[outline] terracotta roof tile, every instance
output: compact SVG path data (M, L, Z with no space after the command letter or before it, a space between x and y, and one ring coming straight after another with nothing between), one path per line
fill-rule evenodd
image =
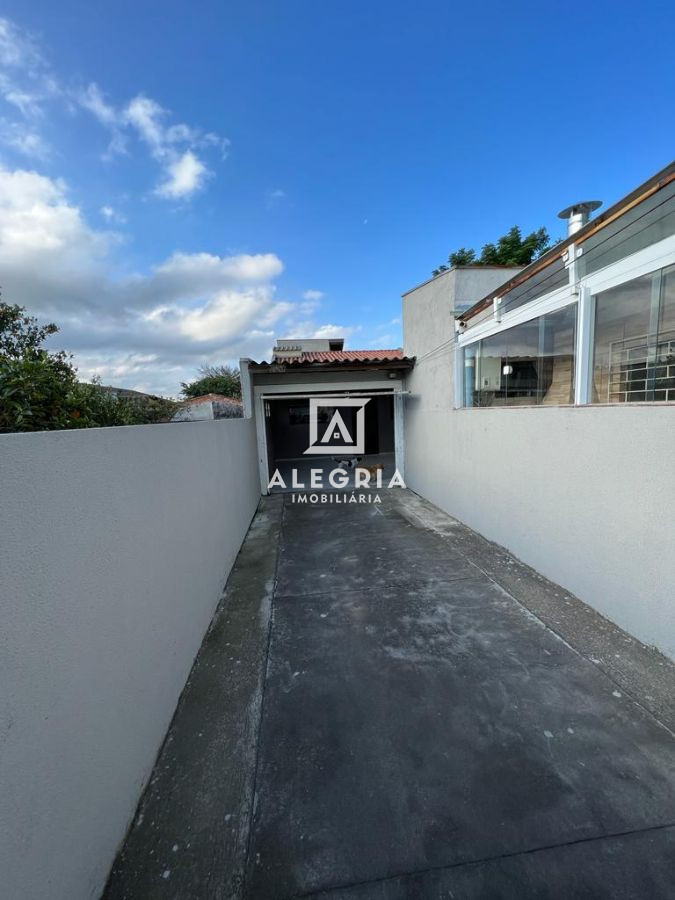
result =
M389 362L395 369L410 369L414 364L414 358L405 357L402 348L390 349L349 350L333 351L303 351L301 355L287 357L283 356L275 357L271 362L249 363L250 367L254 369L281 371L291 368L338 368L342 367L356 369L365 368L371 366L386 367Z
M315 362L383 361L403 359L403 351L399 349L374 349L370 350L315 351L304 351L301 356L282 360L287 364Z

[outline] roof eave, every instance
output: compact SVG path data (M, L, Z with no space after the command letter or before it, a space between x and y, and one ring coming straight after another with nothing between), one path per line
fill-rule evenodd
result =
M495 297L503 296L514 288L520 285L555 261L571 244L579 245L643 200L660 190L675 179L675 160L667 166L588 223L573 235L562 240L539 258L527 266L517 275L498 287L456 318L459 321L466 322L490 306Z
M445 270L436 275L433 275L411 288L403 292L401 296L403 298L415 292L421 288L449 274L469 270L493 270L497 269L501 270L522 269L522 266L473 264L473 265L450 266Z
M397 359L385 360L359 361L354 360L321 362L311 361L284 363L277 362L269 363L265 362L257 363L253 362L249 364L249 370L279 374L283 374L295 371L340 371L391 370L398 370L407 371L413 368L415 361L415 357L405 357Z

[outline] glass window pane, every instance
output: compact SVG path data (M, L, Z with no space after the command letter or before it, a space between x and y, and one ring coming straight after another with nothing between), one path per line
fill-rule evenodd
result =
M647 400L648 367L650 355L650 327L654 290L654 275L650 274L623 284L597 295L594 342L594 369L593 402L610 403Z
M654 400L675 401L675 266L663 270L662 276L658 331L655 354L656 355L654 379Z
M672 182L640 202L615 220L586 239L583 244L584 251L578 262L578 274L582 278L672 235L675 229L675 182Z
M464 364L463 375L464 382L463 389L463 406L470 407L474 405L474 399L476 380L476 358L479 347L478 343L466 346L463 359Z
M509 329L505 333L507 340L506 354L502 368L502 387L499 405L535 405L541 401L541 388L538 369L540 319L535 319Z
M464 398L466 406L507 406L568 404L573 403L576 313L577 304L573 304L554 313L531 320L487 338L465 349L464 362Z
M543 317L543 323L540 362L540 374L543 405L566 405L574 403L575 343L577 305L573 304Z
M675 265L663 270L662 277L662 288L659 318L659 337L674 337L675 327Z
M480 341L479 351L476 359L475 378L474 406L484 406L501 405L495 400L501 397L502 392L501 385L502 377L501 372L506 352L506 331Z

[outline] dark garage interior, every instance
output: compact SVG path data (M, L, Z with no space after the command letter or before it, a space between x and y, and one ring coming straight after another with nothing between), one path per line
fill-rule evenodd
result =
M292 468L298 470L298 480L309 487L310 469L322 468L324 472L323 483L328 488L328 473L338 467L338 459L347 458L364 467L382 465L383 480L392 476L395 468L394 411L393 395L389 393L370 397L364 408L365 440L364 453L356 458L352 452L346 452L341 456L338 450L333 454L328 455L303 453L310 446L309 397L272 399L267 399L265 408L267 449L270 479L277 469L280 473L288 490L291 484ZM354 435L356 411L353 407L340 407L340 413L348 430ZM335 406L326 406L319 409L319 430L330 422Z

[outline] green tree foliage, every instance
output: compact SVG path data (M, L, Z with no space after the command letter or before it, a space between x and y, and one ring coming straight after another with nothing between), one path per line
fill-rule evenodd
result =
M18 359L37 355L47 337L58 332L58 326L53 323L40 326L36 319L25 314L25 309L19 306L6 304L0 299L0 358Z
M0 302L0 431L34 431L151 423L168 420L177 406L174 402L158 398L124 399L102 388L97 380L92 384L80 383L70 357L63 351L49 352L42 345L47 337L58 332L58 327L52 323L42 326L21 307Z
M116 396L114 392L101 387L99 379L94 379L93 383L78 383L71 393L70 398L72 406L70 428L100 427L121 425L154 424L169 421L179 405L177 402L160 397L145 395L129 397Z
M199 370L199 376L195 381L188 383L182 383L182 393L187 398L194 398L211 393L223 395L237 399L241 399L241 391L240 374L238 369L225 365L216 366L204 365Z
M450 254L448 258L449 265L442 265L432 271L434 276L438 275L452 267L472 265L481 266L525 266L541 256L550 246L550 240L547 230L543 227L523 237L521 230L518 226L514 226L495 243L484 244L479 258L473 249L467 248L462 248Z
M458 250L450 254L448 258L451 267L477 265L476 252L472 249L462 247Z
M486 265L526 266L549 249L550 242L547 230L543 227L523 237L519 226L514 226L507 234L499 238L497 244L488 243L483 248L480 259L480 265Z
M74 410L70 397L77 384L75 371L64 353L49 353L44 350L35 350L17 358L0 357L0 431L36 431L69 428Z

